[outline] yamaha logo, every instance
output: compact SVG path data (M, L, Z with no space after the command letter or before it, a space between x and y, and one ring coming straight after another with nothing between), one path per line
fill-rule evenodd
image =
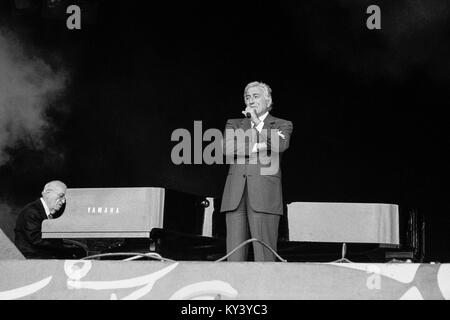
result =
M118 207L88 207L88 214L119 214L120 212Z

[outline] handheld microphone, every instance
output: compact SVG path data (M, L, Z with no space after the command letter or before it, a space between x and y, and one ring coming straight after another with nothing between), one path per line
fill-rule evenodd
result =
M202 206L206 208L209 207L210 203L209 200L205 199L199 204Z

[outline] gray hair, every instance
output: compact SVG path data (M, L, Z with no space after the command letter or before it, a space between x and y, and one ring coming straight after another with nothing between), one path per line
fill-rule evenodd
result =
M264 96L265 99L269 100L268 107L269 112L272 108L272 105L273 103L271 94L272 92L271 88L266 84L262 82L255 81L248 83L244 90L244 98L246 94L248 89L252 87L258 87L262 89Z

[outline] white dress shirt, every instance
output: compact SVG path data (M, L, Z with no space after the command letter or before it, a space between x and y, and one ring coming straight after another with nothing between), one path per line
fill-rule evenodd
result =
M48 218L50 214L50 211L46 203L42 197L40 199L44 207L46 215L47 215Z
M268 114L268 111L259 117L260 123L255 127L253 121L251 121L251 127L254 128L254 126L258 132L261 133L262 130L264 125L264 121ZM263 143L255 143L253 146L252 151L253 153L258 151L258 149L263 147L265 145L264 141Z

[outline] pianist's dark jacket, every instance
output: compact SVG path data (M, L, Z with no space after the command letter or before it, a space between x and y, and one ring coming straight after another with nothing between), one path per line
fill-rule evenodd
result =
M16 221L15 232L15 244L25 257L30 258L58 258L63 248L62 240L56 239L47 240L42 238L41 228L43 220L48 219L43 205L39 198L37 200L25 206L20 213ZM60 210L53 215L56 218L62 215L65 205Z

